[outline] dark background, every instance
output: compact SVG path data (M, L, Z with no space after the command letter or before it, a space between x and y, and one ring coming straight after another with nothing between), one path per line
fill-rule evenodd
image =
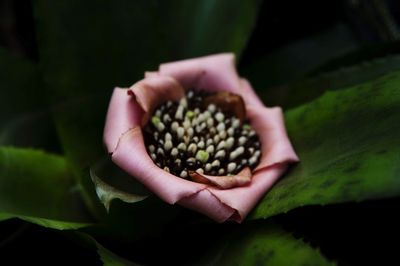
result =
M243 66L257 58L260 54L273 55L291 44L331 30L339 24L340 32L344 31L353 42L359 45L371 45L392 42L399 39L400 1L356 1L322 1L318 0L298 1L264 1L256 27L239 65ZM399 228L400 220L397 216L399 199L363 202L319 207L304 207L273 218L294 234L314 246L319 248L326 257L343 265L397 264L399 260L398 253L400 232ZM0 264L10 265L24 263L63 264L83 263L100 264L97 254L68 238L61 232L49 230L17 220L1 222L0 231ZM0 45L20 56L36 61L39 57L36 45L34 22L31 0L0 0ZM159 259L171 252L172 248L161 248L164 244L178 247L186 244L172 236L173 228L168 239L150 238L139 246L134 246L136 252L125 250L123 256L129 256L136 262L146 261L155 264L160 263ZM365 53L348 61L349 65L355 60L393 53L399 50L397 45L383 51ZM175 263L182 264L191 259L192 252L182 254L182 260ZM197 232L198 240L196 246L207 245L208 239L201 239L201 232ZM215 225L211 225L200 230L214 231L221 229ZM156 246L161 253L156 256L151 253ZM282 81L277 78L272 85L279 85ZM328 65L321 68L321 71L330 69ZM223 230L235 230L233 226ZM113 243L107 243L111 246L117 246ZM188 232L195 228L187 228Z

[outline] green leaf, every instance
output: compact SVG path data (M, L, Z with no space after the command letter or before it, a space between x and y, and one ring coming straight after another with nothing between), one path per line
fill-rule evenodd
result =
M324 32L295 42L287 45L269 54L257 57L255 60L241 67L241 71L242 75L250 80L256 88L267 88L287 83L303 77L328 61L352 51L357 48L358 44L349 28L341 23L338 24Z
M0 147L0 213L3 218L9 218L14 217L26 220L44 226L59 229L69 229L82 227L87 225L92 222L88 216L79 193L80 189L72 178L71 174L68 170L67 164L63 157L49 154L36 150L7 147Z
M38 40L41 58L45 72L45 79L54 96L71 97L87 92L109 91L116 86L128 86L143 76L144 71L154 69L162 62L218 52L231 51L239 55L244 47L253 28L261 0L253 0L247 1L233 0L212 1L214 0L186 1L145 0L137 1L122 0L112 1L92 1L65 0L57 1L41 0L35 2L36 17L38 22Z
M305 205L320 205L353 201L357 202L369 199L376 199L400 196L400 154L398 150L400 143L400 72L395 72L376 80L340 91L327 92L320 98L310 103L286 112L286 122L288 133L295 149L300 157L301 162L269 192L255 209L250 218L264 218Z
M394 55L386 57L378 58L373 60L355 65L342 68L334 71L321 74L315 77L291 83L283 86L270 88L264 91L260 91L260 95L266 102L269 106L278 105L283 106L287 108L294 107L312 100L322 95L325 91L332 90L336 90L355 85L375 79L383 75L400 69L400 55Z
M300 240L295 239L292 235L284 231L276 225L269 224L260 226L253 223L244 228L238 228L227 237L225 237L209 248L209 253L196 265L334 265L334 263L329 263L318 251L313 249L309 246Z
M108 213L109 211L111 202L115 199L118 199L124 202L129 203L134 203L143 200L148 197L147 193L142 193L138 194L137 192L131 193L128 192L125 190L133 186L133 178L129 177L125 174L123 178L125 184L131 181L131 184L128 184L119 189L115 186L109 184L102 180L102 177L96 175L100 174L104 177L104 169L107 165L112 164L109 160L102 160L99 162L90 169L90 175L95 187L96 193L98 197L105 207ZM116 171L123 172L119 169L115 169L114 173L108 173L110 179L120 179ZM142 187L141 183L139 187Z
M76 232L75 235L80 239L84 241L87 245L96 250L104 266L126 266L130 265L134 266L139 264L134 263L119 256L103 246L94 238L88 234L83 233L79 232Z

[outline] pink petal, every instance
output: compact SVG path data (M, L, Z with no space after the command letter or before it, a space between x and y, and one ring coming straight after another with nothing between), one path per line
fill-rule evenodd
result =
M219 176L203 175L196 172L189 173L189 174L194 181L202 183L207 183L215 185L220 188L223 189L228 189L233 187L242 186L249 184L251 181L252 174L250 168L246 167L236 175L228 176Z
M224 54L220 54L173 62L169 63L161 64L159 68L159 73L164 76L171 76L178 80L186 89L191 88L195 88L213 91L224 90L239 94L240 86L240 81L235 66L235 58L234 54L226 53Z
M143 112L137 102L133 99L127 95L127 89L115 88L112 95L107 114L103 138L108 152L113 152L116 147L120 137L126 132L130 129L141 124L140 123L142 118Z
M112 155L112 161L122 169L131 175L159 197L168 203L173 204L183 198L191 196L207 187L206 185L188 181L173 175L161 169L153 163L146 150L144 143L142 132L139 126L132 129L123 135L120 140L118 146Z
M241 83L241 93L240 93L246 104L246 106L260 107L264 107L264 104L256 94L248 80L242 78L240 81Z
M151 77L146 78L134 84L128 91L129 95L133 96L137 102L142 108L145 113L144 113L142 121L142 125L146 125L149 116L158 105L169 100L176 101L183 97L185 92L181 85L174 79L170 77L166 77L154 75L151 75Z
M222 190L215 188L208 188L208 190L224 204L228 206L237 211L238 212L229 218L236 221L241 222L254 207L257 203L263 196L273 185L281 175L285 172L287 168L287 164L277 164L270 167L263 169L258 172L253 176L252 181L249 186L238 187L232 188L228 190Z
M278 107L272 108L250 106L247 109L247 114L252 126L257 133L260 139L262 156L258 165L254 171L257 171L275 164L289 163L298 161L298 157L294 151L286 133L282 109Z
M225 221L231 217L236 211L230 207L223 203L214 195L208 190L204 189L188 197L182 198L179 202L179 204L187 208L194 210L203 214L209 217L217 222L221 223Z

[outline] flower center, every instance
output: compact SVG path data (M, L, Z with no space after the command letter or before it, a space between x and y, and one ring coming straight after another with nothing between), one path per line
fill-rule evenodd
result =
M227 111L223 112L219 105L205 101L215 94L202 91L189 90L183 98L178 102L169 101L156 108L144 131L145 143L149 154L153 161L162 169L182 178L188 178L190 171L195 171L200 174L213 175L235 175L245 167L254 168L258 163L261 156L260 143L256 133L247 121L242 121L236 116Z

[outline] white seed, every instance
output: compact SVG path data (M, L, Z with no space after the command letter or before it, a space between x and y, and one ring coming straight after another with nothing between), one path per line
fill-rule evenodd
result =
M224 150L220 150L215 154L215 158L221 158L221 159L225 157L226 153Z
M187 104L187 100L185 97L181 99L179 103L179 105L186 108L188 103Z
M184 128L182 127L178 127L177 130L177 135L180 140L183 136L184 134Z
M218 160L214 160L211 164L212 167L219 167L220 165L220 161Z
M180 165L181 163L181 159L177 158L175 161L175 164Z
M230 160L234 160L235 159L239 156L244 152L244 147L238 147L238 148L234 150L234 151L230 153L230 157L229 155Z
M210 138L209 137L206 141L206 145L209 146L209 145L213 144L213 140Z
M156 156L154 153L151 153L151 157L153 161L155 161L157 157Z
M196 117L193 117L192 120L191 124L193 125L191 126L194 126L198 124L198 121Z
M249 153L252 154L254 153L255 149L253 147L249 147L251 148L248 148Z
M217 112L215 116L215 118L218 122L222 122L224 119L224 114L220 112Z
M167 141L168 140L172 140L172 136L168 131L165 135L165 140Z
M212 165L209 163L208 162L205 166L205 170L208 171L210 171L212 169Z
M197 143L199 140L198 136L194 136L196 137L193 137L193 141Z
M173 144L171 140L167 140L164 145L164 149L168 151L169 150L173 147Z
M180 174L180 177L183 178L187 178L188 174L187 175L187 171L183 170Z
M218 174L221 175L223 175L225 172L226 171L222 168L218 170Z
M184 109L183 106L180 105L180 107L179 105L175 114L175 118L178 119L182 120L183 118L183 113Z
M154 134L153 135L155 140L158 140L159 134L158 132L154 132Z
M210 117L210 118L207 119L207 125L209 128L213 126L214 124L214 119Z
M209 145L206 149L206 151L210 154L214 153L214 146L213 145Z
M193 152L191 153L195 154L197 150L197 145L193 143L191 143L188 147L188 152Z
M189 98L192 98L194 96L194 92L193 91L189 91L187 94L188 99Z
M250 130L249 135L250 137L255 135L256 134L255 130L251 129L253 130Z
M200 123L206 120L206 118L203 114L199 114L197 118L197 122Z
M153 145L149 145L149 150L152 154L155 150L155 146Z
M171 119L169 115L170 114L165 114L163 117L164 124L165 123L169 123L167 122L171 121Z
M234 144L234 139L233 137L229 137L225 142L225 148L227 149L231 149Z
M192 162L193 163L197 160L193 157L191 157L187 159L187 162L189 163Z
M170 172L170 170L166 165L164 168L165 171Z
M155 116L160 117L161 117L161 111L160 110L156 110L155 115Z
M234 171L236 167L236 163L235 163L232 162L228 164L227 168L227 172L230 173Z
M217 131L219 131L220 132L225 131L225 124L221 122L217 125Z
M199 114L200 113L200 109L199 108L195 108L194 110L195 114Z
M165 129L165 125L161 122L157 123L157 127L156 125L158 131L163 131Z
M194 134L194 129L192 128L188 128L187 132L189 137L192 137Z
M183 121L183 126L185 130L186 130L191 127L191 123L189 119L185 119L184 123Z
M197 145L199 147L197 148L203 149L205 145L204 141L200 140L202 141L199 141Z
M229 136L233 136L234 134L234 129L235 128L231 127L227 130L227 132Z
M235 128L239 127L240 125L240 120L236 118L233 118L232 123L232 127Z
M257 151L255 151L253 156L258 157L259 157L261 153L258 149Z
M210 129L209 127L209 132L211 135L215 135L216 134L216 130L215 127L211 127Z
M213 139L214 141L214 143L218 143L220 140L220 139L219 135L215 135Z
M167 101L167 104L166 105L168 108L171 107L173 103L171 102L173 101Z
M157 154L164 155L164 153L163 149L159 148L157 150Z
M225 139L227 136L227 135L226 131L220 131L222 132L218 132L220 133L218 134L221 139Z
M171 129L174 133L176 131L179 126L178 122L174 121L171 125Z
M222 141L218 143L217 147L217 151L218 150L225 148L225 142L223 139Z
M197 169L196 172L200 174L204 174L204 170L201 168Z
M253 156L248 160L248 161L251 166L254 165L257 161L257 157Z
M208 112L209 111L212 113L216 111L216 106L213 104L209 104L207 110L208 108Z
M206 119L211 118L211 114L209 110L208 112L207 110L203 112L203 114L205 118Z
M247 140L247 138L243 136L241 136L238 140L239 145L244 145Z
M177 148L173 148L171 151L171 155L175 157L176 156L177 156L179 152Z
M186 151L187 146L186 145L186 144L182 142L176 147L180 150Z
M247 165L247 160L246 159L242 159L241 162L241 164L245 165L246 163Z

